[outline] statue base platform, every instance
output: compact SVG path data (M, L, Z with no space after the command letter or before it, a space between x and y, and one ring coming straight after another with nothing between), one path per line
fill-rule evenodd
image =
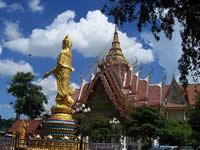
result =
M43 131L45 132L43 132L45 136L51 135L54 139L57 138L61 138L67 136L70 138L68 139L73 139L75 132L75 128L76 126L73 120L68 120L56 119L50 118L52 119L48 119L43 125L44 125L44 129ZM52 116L53 117L55 114L52 115Z

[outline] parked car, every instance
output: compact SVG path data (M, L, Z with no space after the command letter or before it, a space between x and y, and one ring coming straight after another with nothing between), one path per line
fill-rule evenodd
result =
M158 146L154 146L149 149L150 150L177 150L178 148L178 146L174 146L160 145L156 145Z

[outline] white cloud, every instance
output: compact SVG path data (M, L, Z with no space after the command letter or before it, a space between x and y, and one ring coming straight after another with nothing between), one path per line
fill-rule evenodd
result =
M21 38L24 36L20 33L19 29L19 27L18 23L7 22L3 23L5 24L4 34L7 38L8 40L12 40L20 38Z
M44 8L41 4L40 6L40 0L30 0L29 2L29 6L33 12L41 12L45 9Z
M70 34L72 39L73 45L73 49L76 49L86 57L96 57L105 47L112 40L114 31L114 24L107 21L109 19L98 10L94 11L89 11L86 18L81 18L79 22L74 21L75 16L75 12L69 10L60 14L56 17L52 23L43 29L34 29L29 37L22 37L11 40L4 41L4 46L12 50L20 52L24 54L30 53L34 56L47 56L55 58L61 49L61 44L64 37L68 34ZM135 37L128 37L126 34L119 31L119 39L121 43L121 47L125 56L130 62L134 62L135 56L144 63L148 63L154 61L153 55L151 49L144 49L141 43L137 42ZM111 48L111 42L110 45Z
M45 103L44 106L47 111L51 111L50 110L51 107L56 105L55 98L57 93L57 89L56 80L53 76L49 76L49 77L44 79L44 80L39 79L39 80L33 82L33 83L42 87L43 93L47 96L48 102L47 106ZM77 84L72 82L71 85L73 89L76 89L81 87Z
M72 89L76 90L74 89L80 89L80 86L77 84L73 82L71 84Z
M42 80L40 79L36 81L33 82L33 83L42 87L44 94L50 96L48 95L53 95L55 96L57 92L57 88L55 87L57 87L56 83L56 79L54 77L50 76L49 77Z
M32 72L34 75L34 72L30 64L26 62L23 61L15 62L13 60L9 59L3 59L5 60L0 60L0 75L9 76L11 76L17 73L18 72Z
M127 59L128 60L133 63L135 59L134 55L135 56L136 56L138 60L139 61L143 63L146 63L154 61L153 55L152 54L152 50L150 49L144 50L146 49L144 49L142 44L138 42L137 41L135 37L129 37L124 33L119 32L119 37L121 37L120 43L121 41L121 46L123 49L123 53Z
M54 95L49 95L51 96L47 96L48 102L48 104L43 104L45 109L45 112L51 112L51 108L56 105L56 101L55 100L56 96Z
M160 36L161 37L159 41L156 41L151 32L142 32L141 36L150 47L151 45L154 54L158 59L158 63L165 68L165 69L167 73L167 82L171 81L173 73L177 78L179 76L178 65L178 59L180 58L182 51L181 43L182 41L180 35L180 26L177 21L176 22L173 34L172 40L168 40L165 36L164 33L161 33Z
M2 0L0 0L0 9L6 8L8 12L9 11L10 12L19 10L24 11L24 10L23 6L17 3L14 3L9 5L5 2Z
M49 77L43 80L39 79L39 80L33 82L33 83L42 87L42 89L43 93L47 96L48 102L48 104L44 104L45 109L48 111L50 111L51 107L54 106L55 106L56 102L55 103L55 98L57 93L57 89L56 80L54 77L50 76Z

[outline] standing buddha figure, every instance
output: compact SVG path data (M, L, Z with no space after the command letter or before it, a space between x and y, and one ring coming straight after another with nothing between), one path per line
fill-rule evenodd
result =
M71 97L74 93L74 91L71 87L70 82L70 75L73 70L74 72L74 68L72 66L72 52L71 54L72 43L71 39L69 35L67 35L64 39L62 43L62 49L57 59L57 65L51 71L46 73L43 77L43 79L47 77L53 73L56 78L57 87L56 106L52 108L51 107L52 114L51 118L54 119L59 119L72 120L71 115L72 112L71 105L74 101Z

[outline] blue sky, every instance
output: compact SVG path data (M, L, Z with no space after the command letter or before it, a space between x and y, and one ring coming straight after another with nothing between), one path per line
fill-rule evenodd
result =
M36 79L32 82L43 87L43 91L48 98L49 104L44 107L48 110L51 106L55 104L56 86L55 78L52 76L42 81L41 78L45 72L50 71L56 64L56 58L61 49L61 43L64 37L68 34L71 36L73 44L72 55L73 53L73 66L76 70L71 75L71 80L73 88L78 88L81 84L80 74L81 72L87 81L92 67L95 62L97 56L104 56L111 46L114 29L113 18L105 15L100 11L104 4L107 0L76 0L72 1L60 0L59 1L51 0L46 1L44 0L0 0L0 114L4 118L8 118L15 117L15 113L9 103L14 101L16 99L7 94L7 83L17 71L22 71L26 72L30 71L35 74ZM124 55L131 64L135 61L135 57L137 57L138 61L143 63L142 78L145 78L151 71L152 66L154 70L151 82L153 84L159 83L163 77L163 71L167 72L167 84L171 81L173 73L177 79L179 75L177 67L178 65L177 61L181 54L181 39L179 33L180 26L177 22L174 28L175 29L172 40L170 41L166 39L163 33L160 34L161 40L157 42L152 35L150 31L146 28L140 33L136 30L136 26L133 22L132 24L124 24L124 26L119 28L119 38Z

